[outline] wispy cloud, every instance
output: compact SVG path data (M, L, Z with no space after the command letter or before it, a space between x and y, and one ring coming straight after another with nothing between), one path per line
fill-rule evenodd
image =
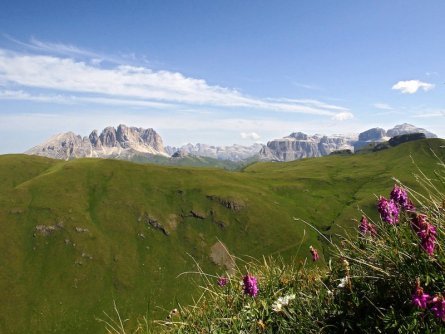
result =
M67 58L53 55L26 54L0 49L0 85L11 92L11 87L20 87L20 94L16 94L15 99L33 100L50 100L49 96L54 96L54 103L63 100L79 101L108 104L113 103L135 105L148 105L156 102L158 107L180 104L200 106L214 106L226 108L245 108L325 116L337 121L349 120L354 116L347 108L329 104L314 100L276 99L258 98L245 95L234 89L208 84L205 80L187 77L180 73L168 71L154 71L146 67L125 65L120 65L104 67L77 60L71 56ZM34 41L35 47L40 49L56 50L73 54L77 53L86 56L98 56L70 45L54 44L44 44ZM27 88L46 90L54 93L41 97L32 96L26 92ZM72 94L69 98L60 95L61 92ZM88 98L80 96L83 94L90 94ZM3 98L7 98L7 94L3 94Z
M378 109L384 110L388 110L390 111L395 109L388 104L386 103L375 103L373 106Z
M0 100L16 100L38 102L44 103L65 104L71 105L78 104L94 104L114 106L146 107L149 107L159 109L168 109L177 108L177 105L165 103L131 99L123 99L108 97L101 97L95 96L95 97L54 94L33 94L20 90L0 90Z
M30 38L28 42L22 41L7 34L3 34L3 37L17 45L29 51L37 52L52 55L64 56L88 59L88 62L94 65L98 65L105 61L110 63L119 64L125 61L134 63L138 60L134 54L119 56L101 54L88 49L79 47L71 44L43 41L33 37ZM142 60L145 64L146 59L142 57Z
M404 94L412 94L416 93L419 89L426 91L432 90L435 86L435 85L430 83L419 81L421 80L409 80L405 81L399 81L395 84L392 87L393 90L398 90L402 92Z

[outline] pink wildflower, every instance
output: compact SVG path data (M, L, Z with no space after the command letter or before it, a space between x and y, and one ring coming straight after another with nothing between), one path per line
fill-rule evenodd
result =
M445 321L445 301L442 295L435 295L431 300L431 310L435 316L443 321Z
M244 288L244 293L249 295L253 297L256 297L258 293L259 290L257 284L257 279L253 276L248 274L243 278Z
M418 236L421 240L421 246L424 251L431 256L434 252L436 241L437 232L435 227L427 221L427 216L422 214L417 214L412 220L412 226L414 230Z
M363 215L360 221L359 229L360 233L364 236L369 233L372 237L376 236L378 234L374 225L368 222L367 218Z
M396 185L394 185L394 187L390 194L390 199L392 199L395 203L399 204L402 209L408 211L414 211L415 209L414 205L408 197L408 195L405 189Z
M431 297L429 294L424 293L423 289L420 285L420 283L418 279L416 282L416 289L413 295L412 296L412 303L416 306L421 309L425 309L427 308L427 304Z
M227 285L228 281L229 281L227 277L223 276L222 276L218 279L217 284L221 287L225 287L223 286Z
M382 220L390 224L394 225L398 222L399 214L399 210L396 204L392 199L388 201L387 199L381 196L380 197L378 203L378 210L380 214Z
M312 254L312 259L314 262L318 260L319 260L319 255L317 249L315 249L312 245L308 248L310 249L311 256Z

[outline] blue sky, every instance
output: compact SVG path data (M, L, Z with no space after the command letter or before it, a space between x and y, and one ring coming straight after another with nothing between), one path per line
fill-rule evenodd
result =
M152 127L160 133L167 146L198 142L223 145L236 143L248 145L256 141L263 142L299 131L314 134L357 133L376 126L387 129L405 122L421 126L445 138L445 23L445 1L121 1L3 1L0 5L0 153L21 152L55 134L70 130L85 136L92 130L122 123L135 126Z

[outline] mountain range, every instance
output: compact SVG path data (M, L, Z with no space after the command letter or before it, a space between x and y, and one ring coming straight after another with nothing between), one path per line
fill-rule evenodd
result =
M164 146L162 138L154 129L148 128L128 127L122 124L117 127L107 127L100 134L96 129L87 137L83 137L72 132L58 134L25 152L26 154L43 156L51 158L67 160L85 157L110 158L126 160L141 160L141 157L149 161L161 158L167 159L171 157L177 160L188 156L208 158L238 162L249 160L282 161L290 161L304 158L325 156L340 150L346 150L355 151L371 143L378 143L386 141L395 136L413 133L424 133L427 139L438 137L427 130L405 123L388 130L380 128L373 128L359 134L347 135L335 135L329 136L316 134L311 136L301 132L295 132L283 138L271 140L265 145L257 143L250 146L237 145L227 146L214 146L200 143L184 145L180 147Z

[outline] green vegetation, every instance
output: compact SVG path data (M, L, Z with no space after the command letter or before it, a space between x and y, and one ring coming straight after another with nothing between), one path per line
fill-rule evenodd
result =
M236 162L229 160L221 160L213 158L207 157L203 157L191 155L187 155L182 157L167 157L156 155L151 156L143 155L135 155L131 160L132 162L143 163L149 163L167 166L174 166L197 167L201 167L220 168L228 170L238 170L251 161L249 160Z
M308 268L307 262L296 261L284 262L272 258L262 261L253 261L238 267L235 273L217 277L201 272L200 297L194 305L178 308L167 321L161 322L164 333L368 333L445 333L445 251L443 247L445 239L445 164L441 162L439 171L429 176L422 173L416 177L422 190L418 192L401 187L394 187L389 200L379 197L381 220L372 221L364 215L353 233L341 236L339 244L325 238L331 252L328 266ZM245 288L253 284L244 277L254 277L255 293ZM126 334L125 325L116 330L108 329L110 333ZM138 333L149 333L146 327L141 326ZM388 215L390 206L394 214ZM310 252L316 254L316 250L311 247ZM381 203L390 203L387 207ZM318 261L315 255L312 261Z
M280 255L286 264L293 258L305 259L310 244L319 249L322 261L329 249L319 234L304 224L295 222L292 217L298 217L310 222L325 235L343 234L356 230L357 205L368 213L375 205L374 194L384 193L393 183L390 177L395 176L408 186L416 190L411 156L421 170L431 174L438 164L430 149L444 159L444 140L432 139L407 143L381 152L352 156L335 156L284 163L259 163L248 166L240 172L201 168L170 167L138 164L113 160L83 159L64 162L37 157L18 155L0 156L0 222L2 232L0 236L0 297L3 302L0 308L0 331L10 333L58 333L103 332L103 324L96 321L95 317L104 318L102 311L112 314L114 299L122 315L136 321L138 315L147 314L147 318L165 318L178 303L187 304L200 293L192 283L195 275L177 275L196 269L194 260L207 273L221 273L232 268L232 264L222 252L219 241L225 245L230 253L240 257L251 256L259 260L262 256Z

